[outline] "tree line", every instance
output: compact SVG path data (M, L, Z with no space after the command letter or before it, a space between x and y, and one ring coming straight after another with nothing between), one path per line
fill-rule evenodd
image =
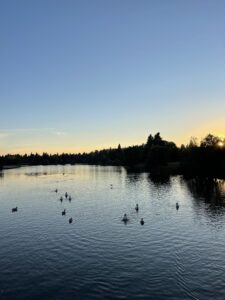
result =
M146 143L122 148L119 144L117 148L105 149L88 153L68 154L69 153L57 154L51 154L45 153L41 154L35 153L20 155L19 154L13 155L11 154L0 156L0 166L40 165L63 164L81 164L104 165L125 166L129 169L144 171L148 171L157 174L172 173L176 174L199 175L210 175L225 176L225 140L209 133L198 145L196 138L191 138L189 145L182 145L178 148L174 142L164 140L158 132L154 135L149 135Z

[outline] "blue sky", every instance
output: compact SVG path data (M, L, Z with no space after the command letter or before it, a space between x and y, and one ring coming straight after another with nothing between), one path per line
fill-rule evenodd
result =
M209 132L225 136L225 1L216 0L170 0L141 1L125 0L79 0L42 0L34 1L1 0L0 5L0 132L0 153L16 153L49 151L50 152L76 152L117 146L119 142L123 146L144 143L149 133L160 131L164 139L173 140L178 144L188 143L190 136L202 137Z

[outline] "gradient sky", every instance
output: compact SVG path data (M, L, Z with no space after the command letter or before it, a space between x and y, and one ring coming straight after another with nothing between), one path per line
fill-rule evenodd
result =
M178 144L183 143L187 144L191 136L196 136L200 139L209 132L225 136L225 1L215 0L135 0L37 0L0 0L0 153L49 152L76 152L117 146L119 142L123 146L144 143L149 134L160 131L163 138L174 141Z

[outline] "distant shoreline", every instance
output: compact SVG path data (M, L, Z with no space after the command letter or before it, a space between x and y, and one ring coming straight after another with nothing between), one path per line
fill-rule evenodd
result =
M141 172L148 172L157 176L180 175L192 176L199 175L208 176L225 177L225 141L209 133L198 146L195 139L192 138L189 144L185 146L177 147L175 143L161 139L160 133L157 133L153 136L150 134L145 144L132 146L123 148L119 144L117 148L104 149L99 151L95 151L88 153L69 154L65 153L61 154L51 154L45 153L41 154L10 155L0 156L0 168L8 169L15 168L22 166L39 165L57 165L76 164L91 165L114 166L122 166L130 170Z

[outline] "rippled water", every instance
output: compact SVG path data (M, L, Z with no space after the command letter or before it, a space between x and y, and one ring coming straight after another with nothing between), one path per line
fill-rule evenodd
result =
M121 167L80 166L39 166L5 170L0 177L0 299L14 300L55 299L225 299L225 185L223 181L185 180L179 176L168 178L164 180L149 177L147 173L129 174ZM66 191L72 196L72 201L65 200L61 203L59 199ZM126 225L120 221L124 213L127 213L130 219ZM11 209L18 205L18 212L12 214ZM140 209L137 214L134 208L138 202ZM144 226L139 225L142 217L146 220ZM175 205L177 201L181 204L178 212ZM62 216L61 211L66 208L66 216ZM69 217L73 217L73 224L68 223ZM59 193L53 192L57 188Z

